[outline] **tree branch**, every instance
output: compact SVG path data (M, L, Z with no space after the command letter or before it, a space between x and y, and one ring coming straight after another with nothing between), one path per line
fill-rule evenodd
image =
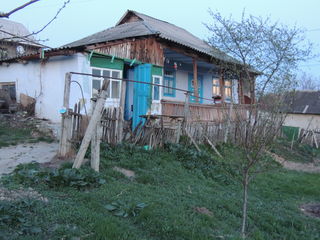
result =
M41 1L39 0L30 0L30 1L14 9L7 13L0 13L0 18L9 18L9 16L18 11L36 2Z

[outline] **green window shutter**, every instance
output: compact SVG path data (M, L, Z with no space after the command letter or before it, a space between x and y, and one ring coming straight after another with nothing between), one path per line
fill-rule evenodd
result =
M153 65L152 68L152 75L162 76L163 75L162 70L164 68L157 66Z
M91 67L106 68L110 69L123 70L124 66L124 62L123 60L114 58L112 61L112 57L106 56L105 57L101 56L97 57L98 56L92 56L90 60L90 65Z

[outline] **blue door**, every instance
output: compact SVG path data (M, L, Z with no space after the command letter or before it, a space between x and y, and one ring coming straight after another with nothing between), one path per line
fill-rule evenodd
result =
M189 100L193 103L197 102L197 98L194 97L194 90L193 77L193 73L189 73L188 78L188 90L192 92L192 93ZM203 77L202 75L198 75L198 89L199 97L203 97ZM201 103L203 102L203 99L200 98L198 102Z
M144 123L145 119L140 117L140 115L145 115L148 111L151 105L151 85L147 84L139 83L134 82L134 87L133 107L132 126L133 131L137 125L142 121ZM137 66L136 66L134 70L134 80L149 83L151 83L151 73L152 65L150 64L142 64Z

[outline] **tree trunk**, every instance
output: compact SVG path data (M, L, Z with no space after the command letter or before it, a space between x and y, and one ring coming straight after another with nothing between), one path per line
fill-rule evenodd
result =
M246 237L246 228L247 214L247 210L248 192L249 178L249 174L248 170L245 170L243 177L244 177L243 182L243 204L242 219L242 223L241 234L243 239L247 238Z

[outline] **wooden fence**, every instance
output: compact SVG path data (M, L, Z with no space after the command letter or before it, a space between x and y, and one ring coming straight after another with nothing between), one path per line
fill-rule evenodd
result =
M235 111L231 111L231 115L230 114L230 105L222 104L217 104L215 105L211 104L207 104L189 103L189 115L190 121L203 122L215 122L222 123L226 118L226 116L231 116L231 120L235 119ZM183 102L178 102L172 101L162 100L162 115L168 115L175 116L184 115L184 111L185 103ZM247 105L234 104L233 107L234 110L237 110L237 113L241 112L242 113L244 120L247 116L246 109L247 109Z
M110 144L115 144L122 140L122 136L118 136L121 131L119 131L119 108L106 108L103 113L101 119L102 135L101 140ZM81 141L83 137L89 122L89 117L80 113L81 105L80 103L76 103L73 110L69 110L69 114L72 120L71 139L72 142L76 143Z

